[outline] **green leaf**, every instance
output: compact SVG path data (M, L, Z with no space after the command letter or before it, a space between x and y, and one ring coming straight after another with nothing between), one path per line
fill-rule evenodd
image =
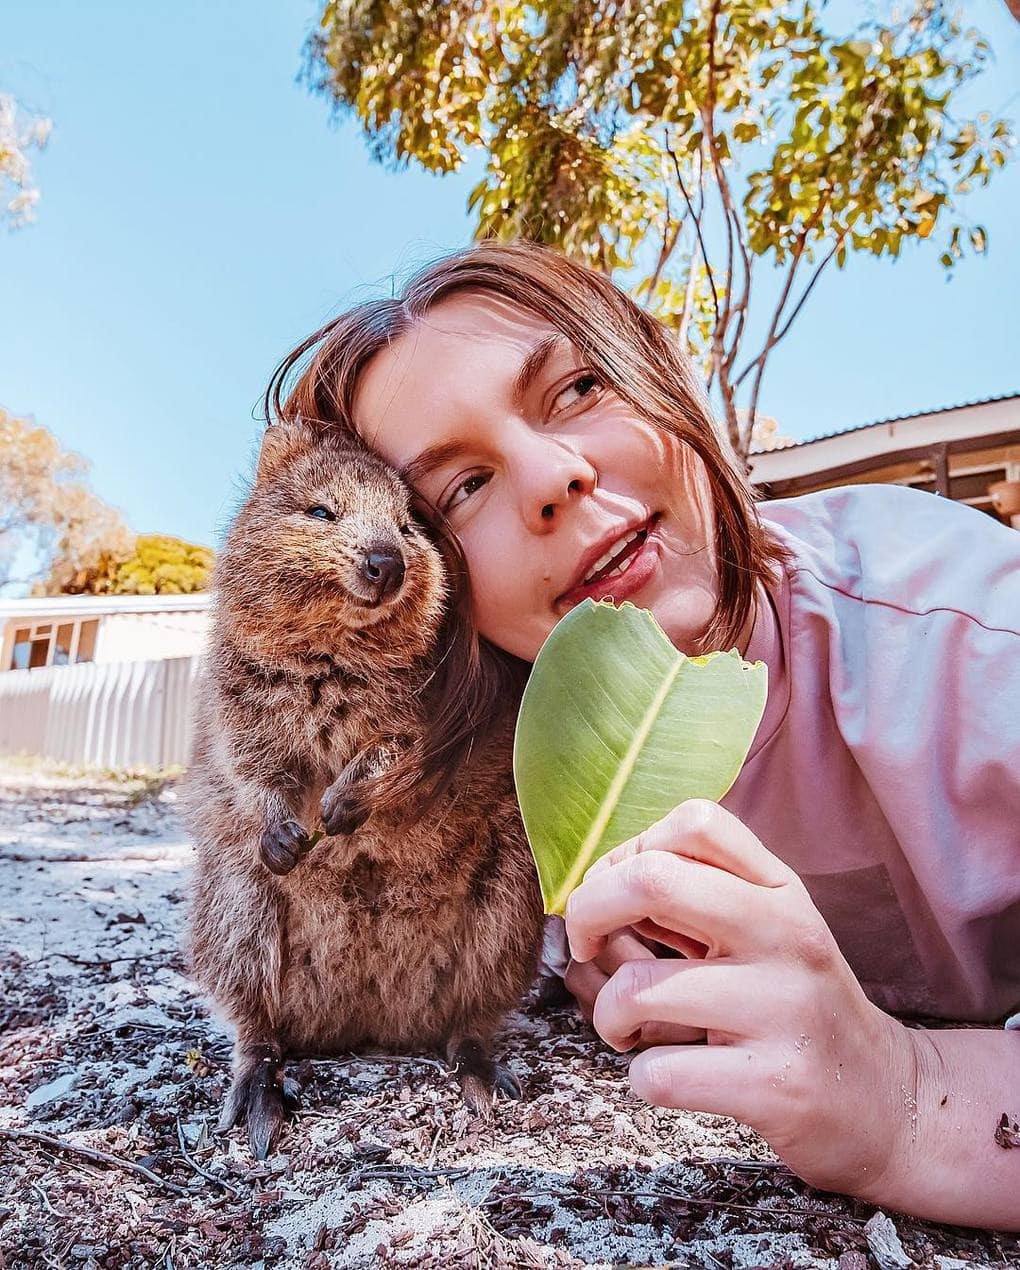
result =
M514 742L514 776L525 828L538 869L547 913L562 913L567 899L595 859L654 824L680 802L696 797L720 800L738 775L764 711L768 667L744 662L736 651L689 659L675 649L651 613L626 602L618 608L610 601L584 601L558 622L536 658L522 701Z

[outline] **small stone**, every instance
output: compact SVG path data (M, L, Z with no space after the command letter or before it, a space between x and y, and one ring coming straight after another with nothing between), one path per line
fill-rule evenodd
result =
M77 1073L69 1072L37 1088L28 1094L25 1101L25 1110L31 1110L66 1094L75 1084Z

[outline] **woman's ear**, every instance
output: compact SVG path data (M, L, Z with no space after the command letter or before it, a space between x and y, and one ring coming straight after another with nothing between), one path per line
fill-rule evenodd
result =
M316 435L308 425L299 418L274 424L267 427L263 440L256 469L255 483L260 484L269 480L285 461L295 454L309 449L316 443Z

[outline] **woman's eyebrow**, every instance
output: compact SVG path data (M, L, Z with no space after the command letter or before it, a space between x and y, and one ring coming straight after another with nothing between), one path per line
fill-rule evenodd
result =
M461 458L472 448L462 440L452 439L428 446L399 470L401 476L413 487L437 469ZM570 343L564 335L558 332L554 332L544 338L529 351L514 378L511 394L514 405L520 408L527 393L546 365L553 353Z
M561 346L570 345L567 339L561 332L553 332L541 340L526 356L514 380L512 390L512 399L516 407L520 408L527 393L554 352L559 351Z
M448 440L428 446L422 452L399 469L399 474L413 487L437 469L462 457L470 447L460 440Z

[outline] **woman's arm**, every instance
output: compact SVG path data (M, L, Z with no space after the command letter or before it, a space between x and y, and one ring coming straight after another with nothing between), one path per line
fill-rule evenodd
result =
M621 963L598 993L593 1005L593 1025L619 1051L634 1048L646 1023L705 1030L706 1045L656 1045L636 1055L629 1070L633 1090L652 1103L734 1116L758 1130L792 1169L813 1186L848 1193L931 1220L1020 1230L1020 1149L1006 1150L994 1141L1000 1115L1020 1113L1020 1034L980 1030L922 1031L907 1028L868 1001L800 880L737 819L714 804L695 800L681 805L645 833L597 862L567 903L566 928L577 967L603 956L609 936L625 927L687 953L686 959L639 958Z
M1020 1119L1020 1034L994 1030L904 1030L912 1045L917 1070L916 1131L902 1146L876 1193L864 1197L915 1215L950 1223L1020 1231L1020 1148L1007 1149L996 1142L996 1131L1004 1111L1013 1119Z

